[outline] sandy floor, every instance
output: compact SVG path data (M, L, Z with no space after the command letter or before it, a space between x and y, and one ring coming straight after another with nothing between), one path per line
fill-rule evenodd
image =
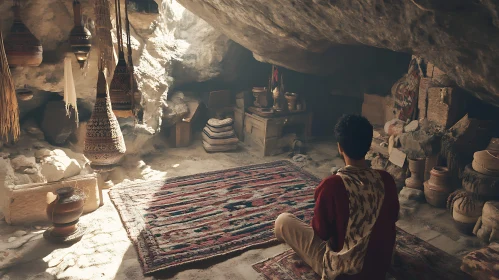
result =
M34 225L30 227L11 227L0 221L0 269L0 279L150 279L263 279L261 275L252 269L251 265L286 250L287 245L281 245L251 250L228 259L194 265L152 278L143 276L135 251L122 225L116 210L110 201L107 191L104 191L104 205L94 212L82 217L81 222L88 227L88 232L81 241L69 247L61 247L48 244L42 237L46 225ZM189 148L169 149L160 154L148 157L135 169L117 170L113 177L116 184L136 180L164 178L222 169L256 163L267 162L287 157L286 153L279 156L262 158L243 148L239 152L207 154L198 141ZM421 204L410 210L411 215L398 222L398 226L443 250L460 257L482 245L475 237L469 237L459 234L452 225L451 215L447 211L433 208L426 204ZM333 143L319 142L312 144L308 153L310 160L300 163L307 170L321 177L329 176L331 167L343 165L342 161L336 157L337 151Z

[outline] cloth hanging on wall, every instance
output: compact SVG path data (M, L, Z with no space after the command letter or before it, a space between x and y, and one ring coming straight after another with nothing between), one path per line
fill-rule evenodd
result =
M19 112L17 99L15 91L15 87L10 70L5 50L3 36L0 27L0 141L9 141L11 136L14 141L16 141L20 135Z
M72 71L72 67L71 60L68 56L64 60L64 100L66 108L66 112L69 117L71 113L70 108L73 107L75 114L75 119L78 127L79 121L79 116L77 106L77 100L76 93L73 76Z

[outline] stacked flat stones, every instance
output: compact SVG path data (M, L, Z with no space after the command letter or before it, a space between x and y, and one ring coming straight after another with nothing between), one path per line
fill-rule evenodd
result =
M223 152L232 151L237 149L238 139L235 134L233 126L234 122L232 118L221 119L223 120L215 119L210 119L207 124L203 130L202 134L203 140L203 145L204 149L208 152Z

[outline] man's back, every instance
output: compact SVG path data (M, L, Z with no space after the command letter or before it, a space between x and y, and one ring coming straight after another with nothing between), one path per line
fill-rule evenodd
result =
M386 172L382 171L378 171L384 184L385 193L382 205L377 219L372 229L365 257L362 272L356 275L341 275L336 279L384 279L390 264L395 240L395 223L398 216L399 206L396 186L392 177ZM322 239L327 241L332 251L338 252L342 249L345 239L349 217L349 195L342 179L338 174L325 179L318 187L315 194L316 204L312 226L317 235Z

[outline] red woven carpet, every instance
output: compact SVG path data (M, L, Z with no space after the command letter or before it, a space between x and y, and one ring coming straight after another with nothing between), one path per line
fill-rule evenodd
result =
M396 252L393 265L386 279L409 280L463 280L472 278L460 270L461 261L426 242L402 230L397 228ZM301 279L320 280L319 276L291 250L287 251L267 260L254 264L253 268L264 275L266 279L273 280L288 280Z
M127 185L111 190L110 195L119 212L124 225L138 253L145 274L236 252L274 241L273 228L275 219L281 212L290 212L308 222L313 214L314 201L313 193L320 180L287 161L276 162L169 179L170 180Z

